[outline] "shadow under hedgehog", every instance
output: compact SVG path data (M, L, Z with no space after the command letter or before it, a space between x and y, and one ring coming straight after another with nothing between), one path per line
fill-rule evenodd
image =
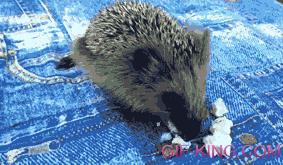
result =
M72 56L61 59L57 67L67 69L77 64L88 70L90 79L107 92L116 101L123 105L123 109L129 113L139 113L141 117L145 114L150 114L161 119L174 135L178 134L187 140L194 138L199 134L201 126L201 120L208 116L208 111L205 104L205 88L210 52L210 36L208 30L201 31L185 29L174 19L160 9L147 4L131 2L116 2L115 4L100 11L98 15L92 20L86 32L84 37L80 38L74 43Z

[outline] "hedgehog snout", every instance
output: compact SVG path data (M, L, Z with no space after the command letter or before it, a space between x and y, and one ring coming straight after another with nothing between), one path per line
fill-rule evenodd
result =
M201 123L202 122L192 117L188 117L188 116L192 116L191 114L187 114L192 112L187 109L188 106L185 104L188 104L182 95L177 93L177 92L172 91L168 92L166 91L161 94L161 99L165 107L166 112L167 111L171 113L169 117L170 119L181 133L181 136L187 140L197 137L200 131Z
M184 101L183 97L177 93L173 91L169 91L171 92L164 92L161 94L161 98L166 108L166 111L178 111L178 109L183 109L184 107L185 102Z

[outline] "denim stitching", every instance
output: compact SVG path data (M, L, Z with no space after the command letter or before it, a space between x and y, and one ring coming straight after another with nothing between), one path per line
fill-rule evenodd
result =
M280 64L276 64L264 69L249 73L245 73L241 74L238 76L236 77L239 79L246 79L252 77L258 77L267 76L283 68L283 63L278 63Z
M71 37L66 28L64 24L60 18L61 17L57 16L56 11L52 11L52 9L48 8L42 0L38 0L43 8L44 8L45 12L48 13L49 17L50 15L50 19L52 19L56 24L61 31L64 35L66 40L67 40L67 42L71 43L72 41Z
M6 28L2 31L7 33L20 31L24 30L33 29L41 26L47 24L45 21L39 22L34 20L34 15L38 15L33 13L35 12L31 10L27 7L26 8L27 3L26 5L27 2L22 0L14 0L23 13L24 16L28 18L30 23L27 25L19 25L11 27ZM50 22L56 23L52 17L52 16L48 11L45 5L40 1L39 1L41 6L43 7L44 11L44 13L48 16L48 20L50 20ZM15 17L19 17L21 16L17 16Z
M4 34L2 33L0 33L0 58L6 58L7 56L7 48L6 43L4 39Z
M1 140L1 148L0 152L6 152L12 149L18 148L26 146L30 146L35 145L31 143L39 143L47 141L46 136L50 140L60 140L60 142L65 142L69 139L73 137L77 137L85 134L84 133L97 131L102 129L102 128L110 126L118 122L122 122L122 117L120 114L107 111L103 111L105 112L101 112L93 114L90 113L79 118L75 118L75 116L69 116L76 114L72 114L64 113L59 116L65 115L68 117L72 117L72 119L69 119L67 122L63 123L58 122L58 116L50 116L49 118L45 118L46 122L51 123L53 125L48 125L47 129L40 129L36 132L26 132L24 135L20 132L9 138L11 139L5 143ZM22 127L24 130L26 126L31 126L30 123L24 123L14 128L7 128L1 131L1 135L5 138L5 131L8 135L13 129L15 131ZM80 127L76 127L74 133L70 132L70 130L64 127L71 127L78 124L79 123ZM96 121L101 119L101 121L94 125L90 121ZM20 140L28 137L32 138L24 141ZM36 125L37 120L32 119L34 120ZM31 140L36 138L36 141Z
M262 118L266 120L275 130L279 135L280 137L283 136L281 128L279 127L277 123L279 123L283 120L282 119L278 113L273 111L271 112L273 113L268 113L268 106L263 102L258 101L260 100L260 99L254 91L250 89L238 78L234 78L229 75L223 78L222 79L222 80L234 89L239 95L245 99L248 104L249 105L259 114L260 114ZM276 120L272 122L270 119L271 117Z
M10 73L23 81L27 82L38 83L50 84L61 83L74 83L72 84L80 83L87 80L89 79L85 76L81 76L74 78L70 78L59 76L42 77L30 72L25 69L20 65L19 65L16 54L9 54L9 50L8 53L6 49L5 37L6 36L2 35L1 43L2 47L2 53L6 58L6 64L8 69ZM3 53L3 50L5 50L5 53Z

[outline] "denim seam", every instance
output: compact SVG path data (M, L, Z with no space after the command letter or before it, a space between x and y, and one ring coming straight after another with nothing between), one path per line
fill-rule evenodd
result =
M7 46L4 38L4 34L2 33L0 33L0 58L4 58L4 60L7 56Z
M41 143L52 140L60 140L62 144L67 140L71 138L89 132L87 131L92 132L100 130L106 127L111 126L116 123L122 121L122 116L117 113L113 115L109 116L109 115L114 113L111 111L106 111L102 112L99 112L99 114L91 114L87 115L82 118L78 119L74 118L74 119L62 124L58 123L58 117L59 116L55 115L46 119L47 120L51 123L55 122L56 124L53 125L46 128L41 131L38 131L32 134L25 133L24 135L18 134L11 138L12 139L10 143L8 144L0 145L1 148L0 153L3 152L7 152L8 150L25 147L27 146L31 146L31 143L26 141L22 142L20 139L28 137L32 138L39 137L45 137L43 138L37 139L36 144ZM94 125L79 128L74 134L69 133L69 135L62 134L58 134L58 131L62 132L61 131L65 127L61 125L70 124L77 124L74 122L79 121L86 121L83 119L88 118L92 120L93 120L97 119L105 117L105 119ZM28 122L26 122L21 125L25 129L26 129ZM71 116L70 115L66 115L68 112L66 112L61 115L65 114L67 117L69 117ZM8 128L7 127L6 131L9 132L12 130ZM17 130L20 128L15 128L13 129ZM13 148L10 148L12 144ZM55 129L59 128L57 131ZM30 145L25 145L25 144L29 144Z
M46 22L42 22L38 23L32 19L29 15L31 14L35 14L35 13L27 8L24 8L26 1L20 0L14 0L25 16L29 18L30 23L27 25L19 25L11 27L6 28L2 31L6 33L21 31L24 30L33 29L47 24ZM41 7L44 9L44 13L48 15L50 21L55 23L56 25L57 23L54 19L52 15L48 10L48 9L44 3L40 0L37 1L39 2ZM67 41L69 39L68 37ZM19 15L18 17L20 17Z
M28 71L29 70L24 69L18 62L17 57L17 53L16 53L13 55L9 54L8 50L7 49L7 45L5 39L5 35L1 33L0 34L0 46L3 57L6 61L6 65L7 69L11 75L13 75L22 81L26 82L35 83L51 84L62 83L70 83L74 84L81 83L90 79L86 76L79 76L74 78L70 78L62 76L53 76L43 77Z
M11 32L15 32L23 30L32 29L40 26L45 24L44 22L38 23L33 23L34 21L30 18L29 14L33 14L33 12L27 9L23 8L24 3L27 3L24 1L14 0L25 16L29 18L30 23L27 25L18 25L13 27L7 28L4 29L3 32L7 32L7 33Z
M17 60L16 56L12 57L11 58L11 64L8 64L8 71L13 75L22 81L27 82L34 83L51 84L64 83L68 83L77 84L88 80L88 77L84 76L80 76L75 78L70 78L62 76L54 76L42 77L38 75L28 71L21 66L17 61Z
M56 11L51 11L53 10L49 8L45 5L44 1L45 3L45 0L38 0L43 8L44 8L45 12L49 14L48 15L52 18L49 19L51 19L55 22L57 26L61 31L64 35L66 40L67 40L67 42L71 43L72 41L71 37L66 28L64 24L60 18L61 17L57 16Z

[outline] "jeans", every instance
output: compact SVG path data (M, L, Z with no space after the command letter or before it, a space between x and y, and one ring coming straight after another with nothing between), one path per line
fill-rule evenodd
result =
M235 2L229 2L222 0L209 1L205 0L145 0L143 1L162 8L181 23L203 28L208 28L211 32L211 50L210 69L207 82L207 98L209 105L221 96L229 110L227 116L235 125L232 129L232 143L237 149L237 157L211 158L190 153L170 159L165 159L162 155L156 154L156 145L165 128L157 128L155 122L146 123L125 121L119 113L107 107L107 101L102 90L86 78L84 69L76 67L65 71L55 69L57 62L63 57L68 56L72 42L77 38L83 35L92 17L102 8L114 2L113 0L82 0L78 1L58 0L1 0L0 5L0 151L0 164L14 163L19 164L143 164L185 164L189 163L200 164L245 164L249 163L262 164L278 164L283 163L282 155L275 157L264 156L260 157L253 155L246 157L239 148L245 145L241 142L241 136L246 133L254 135L258 144L271 144L274 149L278 143L282 148L283 140L283 70L283 5L273 0L246 0ZM211 117L203 122L204 128L208 128L211 122ZM12 154L8 151L12 151L19 156L9 158Z

